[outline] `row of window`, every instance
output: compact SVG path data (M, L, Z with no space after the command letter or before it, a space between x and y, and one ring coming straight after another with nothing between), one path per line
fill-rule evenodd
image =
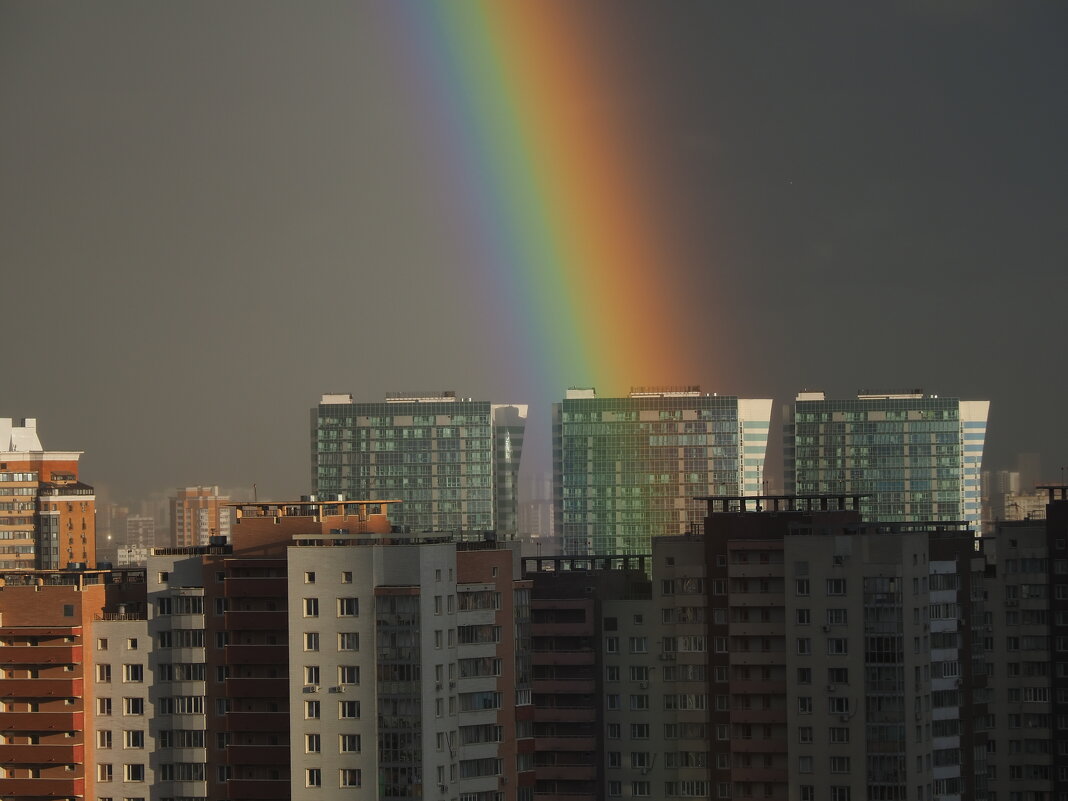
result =
M338 770L338 786L342 788L354 788L362 786L362 772L360 769L348 768L343 768ZM322 770L318 768L310 768L305 770L305 786L308 788L318 788L322 787Z
M359 615L359 599L354 597L345 597L343 598L337 598L336 609L336 617L353 617ZM319 617L320 609L319 598L309 597L303 599L303 611L304 617Z
M360 753L362 750L361 735L357 734L340 734L338 742L338 753ZM305 734L305 752L310 754L313 753L322 753L322 744L321 735L317 733Z

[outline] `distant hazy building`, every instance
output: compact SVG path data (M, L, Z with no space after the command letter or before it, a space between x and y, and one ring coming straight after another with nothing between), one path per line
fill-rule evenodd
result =
M172 544L176 547L189 547L209 544L211 536L228 536L232 517L232 509L226 505L230 500L229 496L221 495L218 486L197 486L178 489L176 495L171 498L171 532Z
M865 519L887 522L916 521L967 521L976 532L981 531L981 503L980 474L990 401L968 401L915 392L859 394L856 399L828 400L822 392L802 392L784 411L784 442L785 488L787 494L853 494L867 496L860 505Z
M414 531L458 531L495 530L508 536L518 531L518 476L527 411L526 405L493 404L488 401L457 398L453 391L430 395L391 395L382 402L356 403L351 395L326 394L311 413L312 486L317 498L337 497L404 501L392 513L393 522Z
M80 451L45 451L38 436L35 419L14 420L0 417L0 569L54 569L73 564L95 565L96 561L95 491L92 487L79 481L78 471Z
M761 492L772 405L771 399L753 400L702 393L699 387L635 389L625 398L598 398L594 389L569 389L564 401L553 406L554 507L556 534L562 537L565 554L646 554L653 537L701 529L705 504L694 500L695 496L757 494Z

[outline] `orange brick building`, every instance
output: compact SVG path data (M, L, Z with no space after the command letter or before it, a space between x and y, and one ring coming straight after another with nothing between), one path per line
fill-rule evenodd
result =
M44 451L39 439L34 418L16 421L0 417L0 569L58 569L73 564L96 566L95 490L80 481L78 471L81 451Z

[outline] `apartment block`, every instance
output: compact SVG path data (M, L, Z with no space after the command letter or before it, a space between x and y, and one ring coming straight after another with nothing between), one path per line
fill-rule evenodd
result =
M705 507L695 498L706 495L760 494L762 485L772 400L750 400L704 393L696 386L660 388L634 388L626 398L602 398L592 389L569 389L563 402L553 405L553 478L555 530L562 539L564 554L576 556L615 554L649 555L651 538L700 530Z
M23 569L56 569L70 565L96 566L96 548L95 492L92 487L80 481L78 475L80 451L45 451L39 438L35 419L14 420L0 417L0 570Z
M175 547L189 547L209 544L212 537L229 537L232 511L229 505L230 497L219 493L219 486L196 486L178 489L175 496L170 497L171 544Z
M527 412L526 405L504 404L458 397L454 391L436 393L390 394L381 402L355 402L351 394L326 394L311 412L312 488L317 498L328 499L340 497L404 501L393 509L393 523L414 532L496 531L503 536L515 535L518 527L518 476Z

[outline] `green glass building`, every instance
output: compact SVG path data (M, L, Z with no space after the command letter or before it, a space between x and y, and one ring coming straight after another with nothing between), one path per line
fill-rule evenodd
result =
M451 391L435 395L391 395L381 402L356 403L351 395L324 394L319 405L311 410L312 491L321 498L344 493L347 498L379 500L396 499L404 502L390 511L393 522L414 532L441 531L495 531L508 537L516 532L518 475L527 411L525 405L508 405L458 398Z
M921 389L907 392L859 394L856 399L827 400L822 392L802 392L784 411L784 441L785 489L788 494L853 494L869 496L861 501L861 512L866 520L890 522L968 522L979 532L981 523L980 473L990 401L968 401L925 394Z
M772 401L702 394L699 387L635 389L626 397L598 398L593 389L572 389L553 408L553 477L555 525L566 555L648 554L653 537L701 530L707 505L694 497L713 495L756 495L762 492Z

